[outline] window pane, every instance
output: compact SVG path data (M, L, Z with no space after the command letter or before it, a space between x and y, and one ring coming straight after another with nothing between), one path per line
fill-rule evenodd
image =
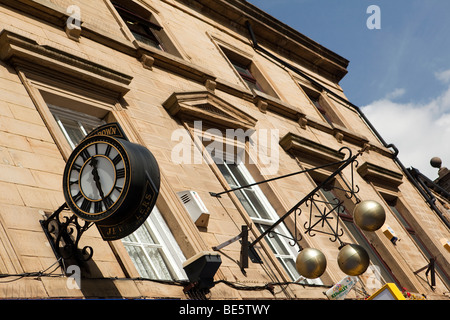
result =
M102 119L83 113L71 110L67 108L62 107L48 104L49 110L50 110L61 129L61 130L71 146L74 148L84 137L94 129L101 125L106 124Z
M298 279L300 276L296 268L296 262L291 258L282 258L278 259L280 260L290 274L290 276L294 279Z
M389 206L392 211L401 222L403 224L405 228L410 230L412 229L411 227L403 217L400 213L395 206L396 205L389 204Z
M265 207L259 199L255 193L255 191L250 189L244 189L245 194L253 205L253 206L258 214L259 217L263 219L271 219L271 218Z
M140 243L145 244L158 244L157 240L156 242L147 228L147 223L145 223L139 227L134 233L138 238Z
M143 35L139 33L133 32L132 33L136 40L140 42L148 45L157 49L161 50L162 48L157 40L149 35Z
M235 183L237 183L234 179L227 167L223 164L219 163L216 162L216 164L219 169L227 182L230 186L232 188L239 186Z
M235 194L236 195L246 211L249 215L250 216L255 218L259 218L259 217L258 213L254 210L254 208L249 201L242 190L238 191L236 191Z
M237 181L240 186L243 186L249 184L249 183L242 173L241 171L236 164L227 162L227 165L229 169L232 173L234 177Z
M134 233L130 234L130 235L123 238L122 237L122 241L131 242L137 243L138 241Z
M96 128L102 124L103 124L103 120L102 122L99 118L99 122L96 124L87 123L82 121L80 123L86 134L86 135L88 134Z
M147 259L145 254L142 248L141 247L133 246L125 246L126 249L130 257L137 269L141 277L153 279L157 279L157 276L148 260Z
M168 266L162 254L161 249L155 248L146 248L146 251L154 266L158 275L158 279L171 280L175 279L174 278L169 270Z
M277 233L274 233L270 232L265 238L274 252L275 253L279 255L290 255L290 251L286 248L286 244L283 240L279 234L276 234L280 232L276 228L272 231L277 232ZM270 227L265 225L260 224L255 224L261 232L264 232Z
M59 119L69 137L69 138L74 145L75 146L83 139L85 135L77 121L76 121L66 118L60 116Z
M244 80L248 87L251 89L259 91L264 92L262 88L259 86L257 82L254 82L244 78Z
M235 62L232 62L233 65L237 72L242 76L253 78L252 74L250 72L246 67L242 66L239 64Z

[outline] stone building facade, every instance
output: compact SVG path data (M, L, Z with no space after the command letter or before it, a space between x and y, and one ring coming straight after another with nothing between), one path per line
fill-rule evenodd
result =
M450 240L448 220L433 207L398 160L396 147L384 142L358 108L347 100L338 82L347 74L348 61L243 0L0 0L0 275L0 298L171 298L248 299L327 299L323 293L346 276L336 263L341 243L359 243L369 253L371 264L346 298L363 300L386 283L393 283L409 292L432 299L447 299L450 286L450 251L443 243ZM121 240L104 241L94 225L82 235L78 248L91 247L94 255L89 261L77 264L56 254L41 224L65 203L62 188L62 178L67 159L83 137L100 124L118 122L130 141L147 147L157 159L161 175L159 196L150 217L139 230ZM242 266L241 239L217 249L221 245L241 234L243 225L249 228L249 241L254 241L337 169L336 163L348 157L350 153L359 157L318 191L314 198L286 218L253 247L263 263L257 263L250 257L247 267ZM210 290L196 292L183 268L183 262L204 251L219 256L221 261ZM385 208L386 220L383 228L374 232L363 231L355 225L352 213L359 200L375 200ZM319 279L305 279L298 274L295 265L299 249L309 247L320 249L327 259L327 270ZM206 209L201 221L194 219L192 212L179 197L186 190L198 196ZM308 233L309 222L327 208L326 199L343 204ZM303 170L307 172L216 196L210 194ZM430 276L430 261L434 262L434 282ZM386 230L394 230L396 241L392 241ZM325 232L336 230L339 240Z

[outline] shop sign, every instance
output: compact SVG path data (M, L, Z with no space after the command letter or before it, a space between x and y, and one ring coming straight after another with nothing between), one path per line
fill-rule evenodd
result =
M326 296L331 300L341 300L345 298L345 297L350 291L356 283L358 280L358 278L353 276L347 276L344 278L336 284L331 288L325 292Z

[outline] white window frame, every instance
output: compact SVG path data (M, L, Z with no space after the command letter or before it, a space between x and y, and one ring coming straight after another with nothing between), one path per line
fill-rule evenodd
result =
M144 254L158 280L186 280L188 278L182 266L182 264L186 259L167 225L157 207L154 207L149 217L140 228L145 228L146 232L151 232L150 236L158 243L145 243L140 239L137 233L133 236L139 241L131 241L129 237L126 237L121 240L125 247L130 247L132 246L139 247ZM163 259L168 271L172 275L173 279L167 279L163 277L163 275L158 273L158 268L155 267L151 258L146 252L145 247L160 249ZM144 270L140 270L139 266L135 264L136 268L142 277Z
M85 127L87 125L94 127L107 123L105 121L96 117L86 114L57 106L51 104L47 104L57 123L69 144L72 150L76 147L78 143L73 140L68 133L61 120L60 117L68 117L77 123L81 131L85 136L89 133Z

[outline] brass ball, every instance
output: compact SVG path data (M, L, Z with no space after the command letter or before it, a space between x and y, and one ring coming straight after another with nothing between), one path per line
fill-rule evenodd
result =
M358 276L364 273L367 269L369 265L370 261L369 256L365 249L359 245L353 244L346 244L340 251L337 258L338 264L341 270L346 274L352 276Z
M365 231L375 231L381 228L385 221L386 217L385 211L383 207L377 202L372 200L367 200L361 202L355 206L353 214L354 221L358 227Z
M319 250L312 248L304 248L298 255L296 261L296 268L300 275L306 278L310 279L314 279L320 277L324 272L326 268L327 264L326 258L324 254Z

